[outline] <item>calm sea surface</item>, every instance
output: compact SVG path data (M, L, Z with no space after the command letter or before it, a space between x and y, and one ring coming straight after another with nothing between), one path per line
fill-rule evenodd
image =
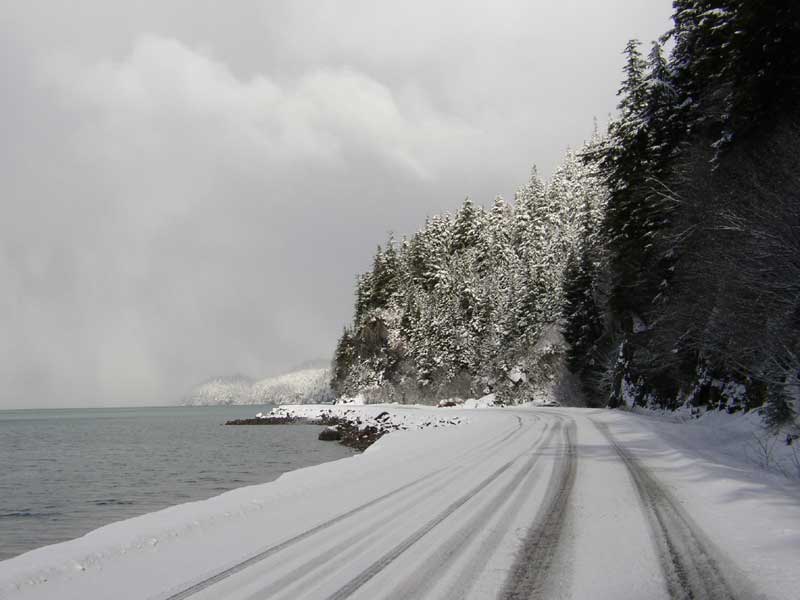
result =
M240 427L221 426L228 419L249 417L270 407L182 407L0 411L0 561L37 547L74 538L100 526L183 502L208 498L234 488L269 481L290 470L352 455L352 451L338 444L316 440L320 427L307 425Z

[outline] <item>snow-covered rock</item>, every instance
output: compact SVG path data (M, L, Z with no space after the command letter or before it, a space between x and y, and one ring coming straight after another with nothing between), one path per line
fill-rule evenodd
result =
M448 414L447 410L438 414L430 407L412 407L406 406L397 411L398 405L381 404L363 405L335 404L337 405L285 405L274 408L269 416L275 418L288 418L318 422L339 419L354 424L363 429L371 427L384 431L423 429L430 427L447 427L468 422L463 416Z
M522 368L518 364L508 371L507 376L512 383L516 384L520 382L527 382L527 377L525 373Z
M346 396L339 398L336 402L337 405L353 405L362 406L367 404L366 399L363 394L359 394L353 397L346 397Z
M462 406L464 408L474 409L477 408L487 408L491 407L498 406L495 394L489 394L477 399L469 399L465 401Z

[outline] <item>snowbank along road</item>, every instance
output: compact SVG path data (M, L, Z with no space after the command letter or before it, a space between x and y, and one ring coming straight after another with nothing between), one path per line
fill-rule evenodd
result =
M386 436L362 455L290 473L271 483L239 489L206 501L182 505L99 529L77 540L40 549L0 564L0 598L147 598L165 600L200 599L482 598L737 599L794 597L800 585L800 496L796 487L760 474L743 463L719 463L666 440L654 419L621 413L575 409L432 409L391 407L418 417L456 414L463 423L456 427L402 431Z

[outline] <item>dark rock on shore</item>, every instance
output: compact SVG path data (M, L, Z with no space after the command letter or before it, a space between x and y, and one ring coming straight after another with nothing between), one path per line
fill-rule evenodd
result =
M324 411L319 418L312 419L278 416L270 416L258 418L239 419L227 421L224 425L273 425L296 424L315 424L327 426L320 433L318 439L325 441L337 441L343 445L362 451L367 448L387 433L398 428L390 423L391 415L387 412L380 413L374 420L379 424L364 426L360 417L350 418L336 416Z
M224 425L274 425L291 424L297 421L291 417L265 417L263 418L258 418L238 419L227 421Z
M335 440L344 445L361 451L365 450L384 435L389 432L391 428L381 428L373 426L368 426L361 429L361 419L353 421L329 415L323 417L322 423L329 426L320 433L319 439ZM323 438L323 435L332 437L327 437ZM333 437L334 434L339 437ZM391 429L397 429L393 427Z
M342 435L340 442L344 445L362 451L366 449L389 431L379 429L373 426L369 426L361 430L356 425L348 424L344 428L340 426L339 429Z
M321 431L318 437L319 440L324 441L337 441L341 440L341 432L335 427L327 427Z

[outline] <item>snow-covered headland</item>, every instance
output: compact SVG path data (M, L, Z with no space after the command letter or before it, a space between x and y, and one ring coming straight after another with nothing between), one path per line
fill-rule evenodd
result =
M357 456L288 473L271 483L238 489L204 501L181 505L104 527L79 539L35 550L0 564L0 597L34 599L148 598L166 600L216 598L465 598L530 597L663 599L685 595L713 598L788 598L799 588L800 488L790 480L756 467L744 451L735 453L732 443L721 453L701 421L684 425L648 415L590 409L517 407L476 409L388 406L342 406L332 409L369 423L386 411L397 428ZM291 407L285 413L314 417L331 407Z
M194 387L183 399L182 404L197 406L243 404L294 404L332 402L334 397L330 387L330 369L314 367L300 369L272 377L264 378L256 381L241 375L212 378Z

